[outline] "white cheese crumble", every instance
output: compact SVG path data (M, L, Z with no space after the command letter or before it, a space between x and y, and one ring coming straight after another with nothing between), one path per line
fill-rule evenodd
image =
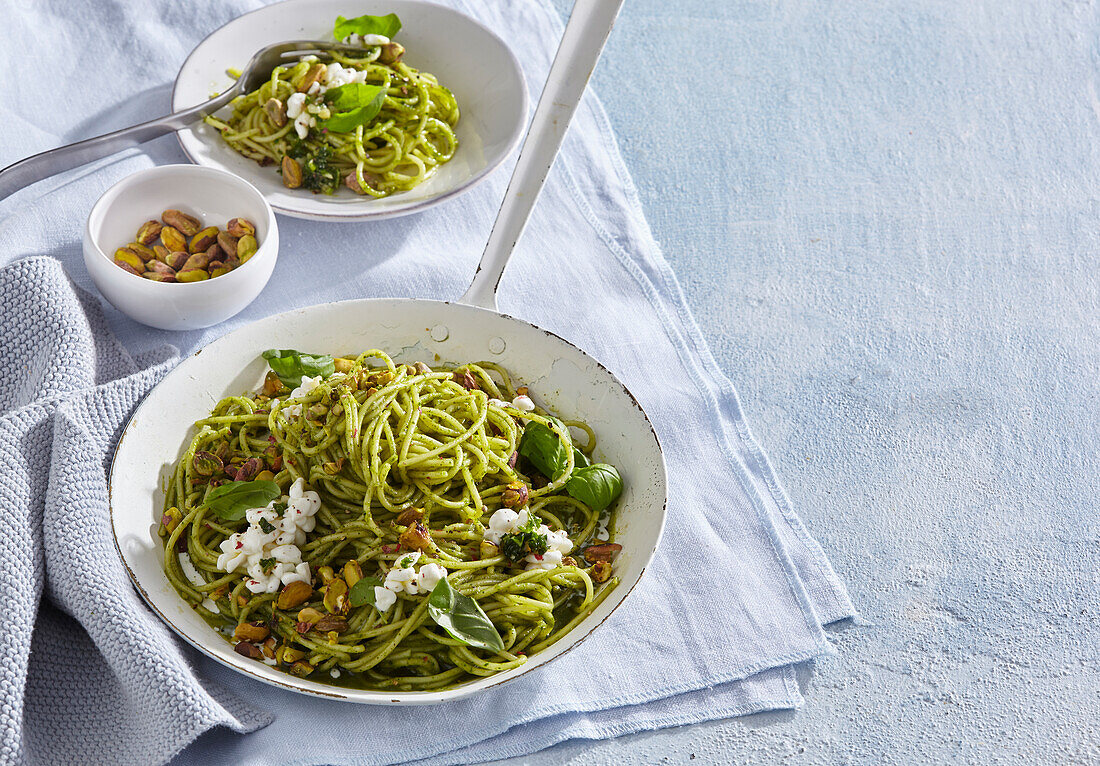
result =
M510 403L496 398L488 398L488 404L501 408L506 407L511 407L518 410L526 412L534 411L535 405L532 399L526 395L518 395Z
M543 555L531 554L525 557L526 570L541 569L551 569L561 566L564 556L572 551L573 545L565 531L553 531L543 523L537 530L537 534L545 535L548 543L547 551ZM517 533L530 523L530 513L526 508L519 512L506 508L501 508L490 517L489 524L482 538L499 546L504 535Z
M447 575L447 570L439 564L431 563L422 565L418 573L414 567L422 554L418 551L414 551L397 559L387 574L383 586L375 586L375 607L382 612L388 611L396 602L398 593L406 593L412 595L431 592L437 583Z
M514 408L522 411L529 412L534 411L535 406L531 398L526 395L519 395L513 400L512 405Z
M291 487L281 515L275 507L277 501L273 501L267 507L248 510L245 516L250 526L242 532L235 533L221 543L217 566L220 570L231 573L243 567L250 577L245 586L251 593L273 593L294 581L312 582L309 564L303 561L299 546L305 543L307 533L313 530L316 524L315 515L320 507L320 497L315 491L305 491L303 478L298 478ZM266 573L261 560L274 559L275 563Z
M306 396L318 387L323 377L319 375L315 377L303 376L299 385L291 391L288 400ZM293 416L300 417L302 413L302 404L293 404L282 409L288 417Z
M387 44L391 41L387 36L375 34L369 34L360 36L362 44L370 46Z

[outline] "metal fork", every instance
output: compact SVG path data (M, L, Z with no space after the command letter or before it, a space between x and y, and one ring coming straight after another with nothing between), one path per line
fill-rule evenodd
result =
M290 41L270 45L257 52L251 59L236 82L226 91L200 105L156 119L103 135L33 155L0 170L0 200L29 185L61 172L80 166L183 128L222 108L238 96L253 90L269 79L275 67L307 55L327 57L335 50L362 52L363 48L336 43L313 41Z

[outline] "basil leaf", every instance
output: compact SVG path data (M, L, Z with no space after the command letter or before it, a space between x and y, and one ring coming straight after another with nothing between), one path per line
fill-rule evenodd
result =
M591 463L587 456L577 448L573 447L574 461L574 471L580 468L588 467Z
M518 449L519 454L529 460L539 472L552 480L557 479L564 471L567 464L567 450L556 432L541 423L532 421L525 428Z
M334 25L334 38L340 42L352 34L366 35L371 34L381 35L392 39L401 28L401 22L396 14L391 13L385 16L377 16L365 15L350 19L338 15Z
M374 588L379 587L383 585L383 581L376 577L363 577L352 586L349 592L349 599L352 606L357 607L365 605L374 605L375 601L375 595Z
M335 366L333 357L326 355L311 355L293 350L286 350L268 349L261 354L271 368L285 385L292 388L300 385L303 376L316 377L316 376L327 377L335 372Z
M375 117L382 107L387 91L380 86L370 85L363 83L351 83L330 89L323 95L333 114L329 119L317 122L319 126L333 132L350 132L360 125L365 124Z
M453 638L473 647L486 649L498 653L504 650L503 641L495 627L475 600L459 593L453 589L447 578L443 578L435 586L429 598L428 612L432 619L439 625Z
M273 500L281 496L281 488L273 481L261 480L228 482L212 489L207 495L205 501L211 511L224 520L234 521L243 518L247 510L265 507Z
M613 466L606 464L593 464L574 471L564 488L569 495L582 502L594 511L602 511L618 498L623 488L623 482L618 472Z

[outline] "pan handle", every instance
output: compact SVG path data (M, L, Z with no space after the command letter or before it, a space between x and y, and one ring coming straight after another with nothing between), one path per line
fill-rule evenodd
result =
M609 35L623 0L576 0L545 85L496 220L472 283L458 301L496 311L496 292L505 267L526 225L532 209L559 150L568 126Z

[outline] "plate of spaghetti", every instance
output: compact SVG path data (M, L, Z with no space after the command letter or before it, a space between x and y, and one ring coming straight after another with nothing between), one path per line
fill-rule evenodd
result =
M637 402L611 374L569 343L519 320L460 304L378 299L337 303L276 315L228 334L177 366L147 397L126 427L111 468L111 517L119 552L141 596L172 629L204 653L254 678L305 693L373 704L424 704L456 699L518 677L575 647L607 618L637 584L658 543L664 522L666 488L661 446Z
M332 52L289 59L264 84L198 124L178 132L182 148L192 161L236 173L256 185L277 211L297 217L348 221L397 216L422 210L468 190L504 160L520 140L527 113L527 93L519 63L503 41L484 26L457 11L417 0L357 4L336 0L289 0L240 16L209 35L184 62L173 89L173 108L181 109L203 101L230 84L239 66L264 45L289 40L316 40L346 45Z

